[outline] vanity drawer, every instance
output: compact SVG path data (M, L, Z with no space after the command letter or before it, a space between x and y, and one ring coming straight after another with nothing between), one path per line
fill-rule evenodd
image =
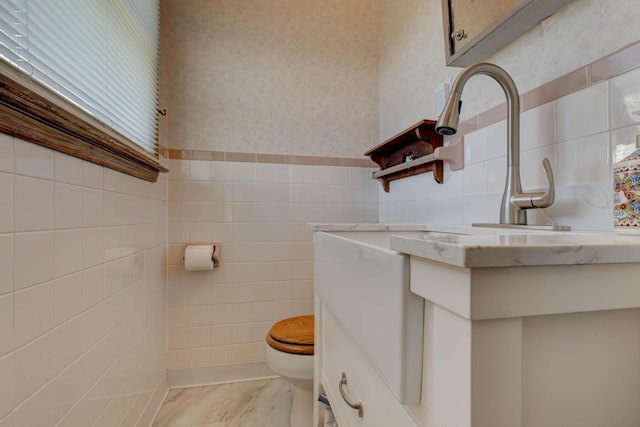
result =
M321 378L322 384L330 400L339 427L363 426L372 427L416 427L417 425L404 408L395 398L366 360L360 353L329 311L323 308L321 316L321 345L322 357ZM341 396L340 389L340 383L344 371L348 383L344 387L344 391L352 401L361 403L363 408L363 416L359 417L357 410L350 407Z

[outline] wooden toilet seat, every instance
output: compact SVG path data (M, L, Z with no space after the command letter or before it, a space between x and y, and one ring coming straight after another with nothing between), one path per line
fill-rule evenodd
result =
M309 355L314 355L314 315L301 316L284 319L274 324L271 328L266 337L267 344L278 351L294 354Z

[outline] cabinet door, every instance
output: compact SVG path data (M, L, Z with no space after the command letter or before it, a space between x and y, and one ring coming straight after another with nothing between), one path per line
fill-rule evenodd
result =
M394 397L370 365L359 352L332 315L327 310L323 308L321 326L321 345L322 357L321 380L329 398L337 421L340 427L353 427L357 426L370 427L416 427L417 425L404 408ZM342 397L339 389L343 371L346 376L347 384L343 386L345 392L352 401L361 403L363 407L363 417L358 416L358 411L349 407Z

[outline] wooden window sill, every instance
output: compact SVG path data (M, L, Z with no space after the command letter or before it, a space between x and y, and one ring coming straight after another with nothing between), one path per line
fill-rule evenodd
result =
M87 116L81 112L74 113L59 106L50 97L46 97L36 84L29 81L31 88L19 83L19 78L12 78L0 73L0 131L43 146L150 182L156 182L159 172L169 171L148 153L137 149L120 136L101 128L97 121L82 117Z

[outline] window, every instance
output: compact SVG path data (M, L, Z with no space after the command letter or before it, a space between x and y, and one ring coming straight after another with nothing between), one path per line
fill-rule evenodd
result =
M154 182L159 171L167 171L158 163L157 88L159 21L159 0L5 0L0 3L0 131Z

